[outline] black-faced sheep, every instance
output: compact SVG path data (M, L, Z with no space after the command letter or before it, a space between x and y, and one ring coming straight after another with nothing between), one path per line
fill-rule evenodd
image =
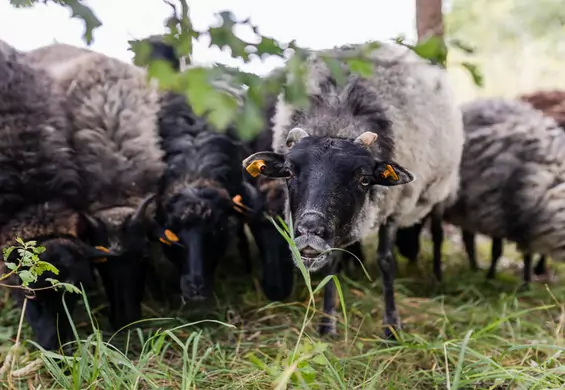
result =
M273 152L260 152L246 158L242 163L250 173L287 179L288 199L285 212L287 221L292 218L296 244L305 266L312 272L331 265L330 255L323 252L334 247L345 247L379 229L378 262L382 277L385 307L384 320L386 336L393 336L392 329L400 327L394 297L393 283L395 262L391 251L397 227L411 226L428 214L433 206L447 198L458 187L458 171L463 143L462 120L444 70L427 62L406 48L383 42L380 47L371 51L374 68L374 77L367 79L347 71L346 85L337 85L323 59L315 53L308 60L308 90L311 104L308 110L299 110L289 106L280 97L274 122ZM324 312L333 315L335 298L333 283L329 283L325 293ZM347 46L325 52L338 57L355 53L361 46ZM335 332L335 323L325 317L320 328L321 333Z
M48 75L27 65L23 55L4 42L0 43L0 136L0 243L3 247L14 245L17 236L26 241L33 240L47 249L40 256L41 260L49 262L58 268L60 273L56 276L47 271L30 288L37 288L50 286L46 279L50 277L90 288L93 278L91 260L110 255L87 245L81 240L85 235L85 220L80 212L84 202L84 188L74 155L69 145L69 127L62 104L63 100ZM26 317L31 326L37 341L44 349L56 349L59 345L59 338L64 344L71 335L70 325L62 303L62 294L53 290L41 290L27 304ZM66 302L71 313L78 299L76 294L67 294ZM13 251L8 261L16 262L17 251ZM17 298L21 300L23 295L21 290L15 290Z
M161 101L161 110L159 114L159 128L165 155L166 169L161 181L158 194L156 220L161 229L159 239L163 242L166 255L180 266L180 286L182 297L189 300L200 300L210 295L213 285L214 273L219 261L224 255L234 235L238 236L240 244L240 255L249 262L249 252L243 228L244 219L241 213L246 211L237 206L250 204L250 199L243 182L241 163L243 152L242 146L227 135L215 132L203 117L196 116L186 101L186 97L171 92L164 95Z
M55 44L41 49L41 53L36 53L36 65L44 67L57 82L66 95L66 105L72 134L71 143L77 157L82 177L87 185L86 200L88 204L88 235L90 243L118 252L119 256L97 264L110 304L110 322L114 328L119 328L139 319L141 315L140 305L144 288L148 247L148 236L153 225L147 215L148 208L158 188L158 183L165 167L158 131L159 91L147 81L146 73L143 69L100 54L68 45ZM40 58L55 58L47 54L51 49L61 60L52 59L45 65L41 64Z

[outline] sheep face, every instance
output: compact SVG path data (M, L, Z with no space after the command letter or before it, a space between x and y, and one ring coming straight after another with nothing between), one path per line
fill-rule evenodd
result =
M55 275L50 272L43 273L36 282L31 284L31 288L36 289L52 285L45 278L55 278L64 282L70 283L80 288L81 283L85 290L93 289L95 283L92 262L101 258L116 255L93 248L74 238L52 238L47 240L35 239L47 249L40 256L41 260L50 263L59 269L59 274ZM36 341L44 348L48 350L58 349L60 345L59 340L63 343L67 342L72 335L70 324L62 302L62 292L51 289L37 291L28 302L25 316L34 333ZM78 294L65 294L65 302L70 313L72 313L75 306L80 297ZM16 298L23 299L23 290L16 290ZM11 256L16 256L14 251Z
M114 329L119 329L140 319L141 315L141 303L145 286L147 253L149 242L148 238L150 223L146 217L146 209L155 197L151 195L143 200L136 210L129 208L113 208L96 215L100 218L88 217L89 225L88 235L91 244L103 249L116 253L116 256L95 262L110 303L110 323Z
M234 213L232 202L226 190L210 182L198 182L193 186L187 187L167 198L161 206L160 218L161 226L158 239L164 244L165 255L181 267L180 286L183 299L190 300L201 300L210 296L213 286L213 275L218 261L224 254L230 240L229 227L229 217Z
M294 268L290 250L287 242L267 216L271 217L277 221L277 215L284 219L285 185L284 181L260 176L257 180L257 187L247 186L253 213L248 217L248 224L257 245L262 262L262 273L261 282L262 288L267 298L274 301L282 301L292 293Z
M372 155L368 148L377 138L375 133L364 133L354 140L325 137L310 137L304 130L296 128L290 132L287 139L288 152L281 154L273 152L257 152L243 161L243 165L250 174L260 174L275 178L286 178L288 190L288 210L294 226L295 243L300 252L303 263L312 273L329 263L329 248L345 246L358 238L353 235L357 219L369 196L374 196L375 190L374 186L390 186L406 184L412 182L414 178L412 174L394 162L377 160Z

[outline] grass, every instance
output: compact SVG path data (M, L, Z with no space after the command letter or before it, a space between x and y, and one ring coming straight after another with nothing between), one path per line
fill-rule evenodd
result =
M100 332L92 324L99 322L104 327L103 309L94 302L100 297L93 296L78 320L74 355L32 352L27 359L42 358L43 368L24 377L12 379L12 388L25 389L275 389L296 388L330 389L556 389L565 387L563 324L565 320L565 287L556 282L549 284L533 283L529 291L518 292L521 276L517 254L506 247L507 269L500 269L497 280L486 281L483 272L471 273L458 243L448 242L445 247L445 281L441 286L434 281L431 270L430 245L426 240L421 263L413 267L400 258L396 286L396 299L405 330L399 343L382 341L381 319L383 310L379 275L374 262L375 240L367 240L365 247L372 283L361 271L340 275L347 318L338 310L338 335L332 339L318 337L316 327L320 318L319 312L303 327L310 296L305 282L298 283L291 300L284 303L271 303L264 298L253 280L228 269L229 277L219 276L215 302L173 310L162 304L148 304L144 309L147 315L170 318L144 322L143 327L115 336ZM20 311L4 297L0 310L0 353L4 356L13 343ZM482 260L488 258L489 244L479 246ZM321 308L321 292L315 295L316 310ZM30 338L29 329L25 325L23 337ZM550 264L559 277L562 270ZM313 287L321 278L313 276ZM9 387L8 381L3 379L2 386Z

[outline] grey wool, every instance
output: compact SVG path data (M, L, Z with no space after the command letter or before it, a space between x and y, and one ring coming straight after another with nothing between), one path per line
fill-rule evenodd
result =
M310 136L325 136L354 139L364 132L371 131L378 134L378 139L371 147L372 156L385 160L394 160L414 174L416 180L403 186L373 188L352 228L349 245L377 229L390 216L395 218L398 227L411 226L429 213L434 205L444 201L458 190L458 170L464 141L461 114L444 70L431 64L407 48L396 44L380 42L380 47L371 51L370 57L373 61L373 77L366 79L348 72L345 85L337 85L323 59L314 51L308 59L307 88L311 103L310 108L303 110L290 106L280 96L273 121L274 125L273 148L275 152L285 153L288 149L285 143L289 131L296 127L303 128ZM359 50L360 45L350 45L335 48L324 52L338 58L342 58Z
M65 94L72 130L72 145L77 155L84 179L88 185L89 213L99 218L112 230L121 224L123 220L133 213L144 197L157 191L158 182L165 168L158 131L159 91L148 82L145 70L104 55L68 45L54 44L29 53L29 59L48 71ZM110 249L120 249L120 243L113 242Z
M83 182L80 177L75 159L69 144L69 128L65 113L60 105L62 100L51 80L45 73L28 66L22 55L8 44L0 40L0 124L0 236L3 245L17 236L24 238L35 237L39 235L62 233L76 234L73 221L76 217L73 210L81 205L83 196Z
M559 259L565 256L562 233L565 229L565 215L563 211L565 204L565 134L555 121L527 103L508 99L480 99L475 101L462 105L466 139L460 171L461 183L458 199L446 212L446 220L468 231L484 234L491 237L505 238L516 243L519 249L527 253L539 253Z

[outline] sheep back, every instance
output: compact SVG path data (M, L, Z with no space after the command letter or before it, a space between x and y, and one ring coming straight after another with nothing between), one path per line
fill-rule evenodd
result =
M365 131L372 131L378 134L378 140L372 147L372 154L379 159L395 161L416 175L412 183L402 186L373 188L361 212L357 225L357 236L361 237L382 223L388 216L394 216L399 227L411 226L429 213L433 205L445 200L450 194L456 193L458 185L458 167L464 140L461 116L444 70L427 62L405 47L382 42L379 48L371 52L370 57L373 61L373 76L365 79L346 70L346 84L341 86L337 84L325 62L316 52L308 58L307 89L311 104L307 110L300 110L285 103L281 95L278 100L274 122L273 150L280 153L287 152L285 141L290 130L297 125L312 135L353 139ZM325 53L342 56L360 48L356 45L337 47Z
M499 238L506 238L517 243L522 250L547 254L563 255L561 232L565 231L565 215L562 211L565 197L565 137L555 121L525 102L500 99L480 99L462 106L466 138L460 170L461 184L458 198L454 205L446 211L446 220L467 230ZM507 112L506 117L496 117L493 112ZM489 123L484 118L496 118Z
M69 129L65 113L60 105L62 97L57 94L52 82L46 74L27 65L21 54L2 41L0 53L0 135L1 140L0 145L0 225L4 225L25 208L55 200L61 201L69 207L80 207L84 193L75 158L68 143ZM21 234L14 230L11 234Z
M77 155L84 177L88 184L89 202L93 211L121 206L136 207L140 199L157 189L158 181L164 169L157 126L157 117L159 109L159 91L148 83L145 70L98 53L83 53L80 49L71 53L71 58L57 66L56 71L52 68L51 73L57 80L58 84L65 92L73 132L72 143Z

